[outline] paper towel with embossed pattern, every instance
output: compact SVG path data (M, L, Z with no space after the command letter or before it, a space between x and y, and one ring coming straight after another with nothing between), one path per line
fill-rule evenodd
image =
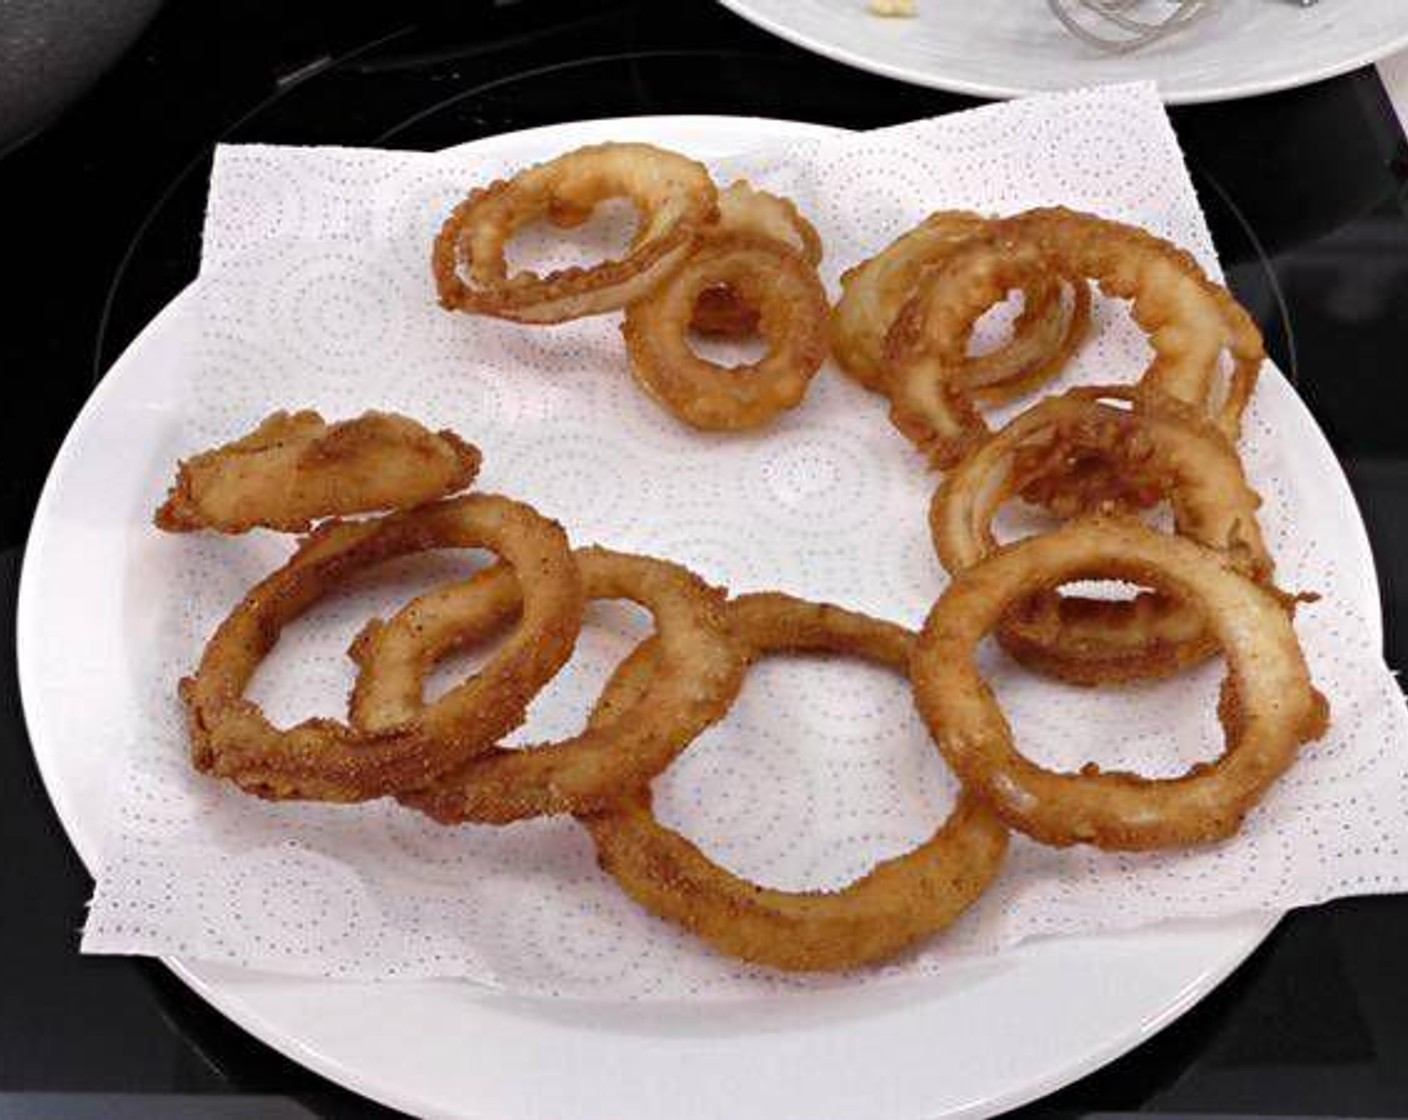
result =
M191 771L175 686L220 618L291 546L277 535L172 537L159 646L140 652L150 735L133 749L108 834L84 950L175 955L334 978L464 977L512 990L589 998L720 997L933 972L960 954L996 953L1034 936L1071 935L1304 904L1340 895L1403 889L1408 874L1408 742L1402 698L1380 658L1375 611L1350 494L1326 457L1315 453L1292 389L1269 371L1248 421L1244 448L1283 585L1324 593L1296 619L1316 677L1334 705L1334 724L1229 842L1202 850L1142 855L1047 849L1017 837L1002 878L950 932L886 968L829 980L784 978L725 960L638 909L596 868L589 839L570 819L447 829L387 802L356 807L262 803ZM314 407L335 418L378 407L458 430L484 449L483 489L519 496L563 523L574 540L670 557L737 591L778 588L917 626L946 581L929 545L925 515L934 480L873 398L827 366L802 407L756 434L703 436L676 423L634 386L614 315L542 329L446 313L437 307L426 257L437 224L462 192L552 151L416 153L248 146L221 148L213 171L199 291L202 322L181 414L190 450L232 438L275 408ZM914 713L906 681L861 663L775 658L755 668L735 709L656 782L658 813L728 868L780 888L834 888L925 838L951 806L955 787ZM1212 244L1172 130L1151 86L1042 97L867 134L842 136L709 161L721 183L736 174L793 197L824 235L826 283L934 209L954 206L998 213L1055 202L1139 223L1187 247L1216 273ZM1071 768L1088 759L1167 776L1219 751L1215 666L1154 688L1082 692L1033 679L994 655L988 664L1023 747L1037 761ZM353 672L345 646L365 620L484 560L437 554L399 562L333 596L288 632L253 689L277 721L342 713ZM543 741L577 729L608 670L646 629L629 609L594 606L572 666L543 693L515 742ZM1130 381L1148 350L1121 306L1099 301L1096 333L1064 381ZM586 255L610 232L595 228L536 246L543 261ZM467 669L462 661L437 671L438 687Z

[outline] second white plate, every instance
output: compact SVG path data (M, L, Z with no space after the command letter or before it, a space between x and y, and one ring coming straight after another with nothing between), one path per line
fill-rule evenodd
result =
M1408 47L1408 5L1399 0L1327 0L1307 9L1292 0L1222 0L1215 12L1180 34L1132 54L1106 55L1067 34L1042 0L920 0L917 18L882 18L867 12L867 0L719 0L738 15L799 46L848 65L912 83L985 97L1003 98L1117 82L1155 80L1166 103L1177 104L1230 100L1299 86L1347 72Z

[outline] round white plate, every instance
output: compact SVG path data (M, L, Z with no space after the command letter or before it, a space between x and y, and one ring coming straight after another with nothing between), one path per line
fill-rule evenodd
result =
M728 1117L732 1120L909 1120L990 1115L1043 1095L1108 1062L1171 1022L1215 986L1262 940L1275 921L1259 916L1117 936L1044 941L997 958L969 961L937 980L726 1004L589 1004L504 996L464 982L352 983L293 979L182 960L167 962L199 995L259 1038L308 1067L365 1095L416 1114L508 1120ZM131 677L146 624L141 572L157 541L148 519L180 448L174 402L200 329L189 292L164 309L112 368L77 419L54 464L33 522L20 592L17 647L24 706L41 775L70 837L90 869L96 868L114 760L143 734ZM650 140L703 156L727 154L765 141L821 134L818 127L750 118L635 118L564 125L479 141L475 149L527 163L578 145L609 138ZM1286 398L1284 432L1343 493L1323 531L1340 539L1361 576L1363 616L1380 618L1367 535L1330 448L1286 381L1269 371L1261 391Z
M909 82L984 97L1010 98L1039 92L1154 79L1166 103L1177 104L1229 100L1307 84L1366 65L1408 47L1408 4L1401 0L1325 0L1307 9L1294 0L1221 0L1214 12L1187 30L1144 49L1121 56L1107 55L1069 35L1042 0L918 0L919 14L916 18L881 18L867 12L867 0L719 0L738 15L799 46L848 65Z

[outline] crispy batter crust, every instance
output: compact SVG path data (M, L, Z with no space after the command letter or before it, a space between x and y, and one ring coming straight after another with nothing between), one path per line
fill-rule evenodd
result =
M436 238L431 265L442 307L530 323L552 323L618 310L646 294L684 261L702 228L715 214L717 191L704 165L676 153L640 143L605 143L579 149L472 192L450 215ZM504 247L519 229L541 217L565 227L581 223L601 201L626 197L636 206L641 222L628 256L588 268L574 267L542 275L526 271L509 276Z
M1064 496L1079 500L1070 512L1097 511L1121 503L1128 489L1172 501L1177 531L1209 547L1227 552L1233 564L1257 581L1269 582L1274 568L1255 515L1261 500L1247 482L1238 456L1226 437L1195 410L1157 394L1107 387L1081 389L1042 401L990 437L947 474L930 507L930 532L941 561L951 574L972 566L998 548L990 525L1000 506L1018 494L1028 494L1034 482L1072 479L1071 465L1095 455L1103 466L1088 492ZM1173 675L1214 655L1217 644L1195 606L1163 595L1142 593L1130 601L1107 601L1043 591L1013 606L998 629L999 640L1015 658L1036 671L1082 685L1125 683Z
M790 199L754 188L746 179L739 179L718 194L718 217L711 228L717 232L741 232L774 239L786 245L814 267L820 266L824 252L819 233Z
M1148 334L1154 357L1141 378L1142 386L1204 408L1230 439L1238 439L1241 414L1251 393L1264 355L1259 330L1228 292L1208 278L1189 254L1141 229L1059 208L1032 211L993 223L988 236L970 239L953 252L943 269L927 273L887 336L885 344L892 421L940 470L953 466L986 435L986 424L954 373L964 360L975 322L1012 289L1042 276L1096 281L1107 296L1131 300L1131 316ZM1223 354L1230 354L1234 366L1222 395L1220 368Z
M747 961L795 971L841 970L881 961L948 927L989 885L1003 866L1008 832L979 799L961 793L956 808L931 838L910 853L882 862L861 879L839 890L790 892L760 887L721 868L686 838L662 825L652 814L648 788L641 788L596 814L580 818L593 836L601 865L635 901L654 914L683 926L723 953ZM752 659L786 651L835 653L864 658L905 672L914 636L900 627L833 606L805 602L780 593L743 596L729 605L729 625ZM656 671L658 650L646 642L617 670L599 702L592 721L610 726L637 707Z
M208 642L196 673L181 682L197 769L232 780L247 791L270 799L361 801L425 785L492 745L522 721L529 701L570 656L581 623L583 600L579 575L562 528L523 504L492 495L470 495L369 521L326 523L302 542L290 561L249 591ZM367 733L330 719L312 719L287 729L276 728L244 692L283 629L350 574L397 556L443 546L486 548L498 553L516 571L532 574L518 629L483 671L411 717Z
M1324 734L1329 706L1312 683L1292 625L1287 598L1246 578L1227 557L1186 539L1152 531L1132 519L1085 518L999 550L957 574L931 612L918 641L911 668L917 704L940 749L967 788L986 799L1007 824L1044 843L1059 846L1086 842L1106 849L1139 850L1208 843L1231 836L1277 778L1294 762L1301 745ZM1150 586L1198 607L1227 659L1229 671L1219 711L1228 745L1218 761L1196 766L1179 778L1153 780L1088 764L1078 773L1057 773L1035 765L1019 752L1003 714L976 664L976 648L1014 603L1067 581L1111 577Z
M627 310L622 328L635 378L645 391L685 423L702 430L737 430L757 427L799 404L826 356L828 302L814 268L780 242L749 233L711 234L672 277ZM699 357L689 345L688 328L702 293L725 285L742 303L758 310L758 328L770 349L758 362L729 369Z
M872 257L842 275L842 297L833 310L831 324L832 351L844 372L866 388L883 394L889 368L885 353L885 338L905 305L911 300L924 273L943 267L949 256L963 243L990 230L991 220L967 211L937 211ZM1087 283L1066 284L1037 275L1023 285L1024 305L1008 342L986 354L968 357L954 376L983 402L997 404L1024 395L1059 373L1087 334L1091 299ZM1063 288L1069 288L1070 298L1063 297Z
M355 419L329 424L315 411L271 414L249 435L179 463L176 481L153 519L157 527L174 533L207 529L236 534L261 526L287 532L302 532L322 518L421 505L469 487L479 470L480 451L449 430L433 433L405 416L370 411Z
M659 774L704 729L726 712L742 682L745 659L724 628L721 593L675 563L592 547L574 553L587 599L630 599L653 613L662 668L628 719L610 727L594 727L563 741L521 749L490 749L422 791L401 798L445 824L470 821L502 824L528 817L588 810ZM413 720L422 709L425 673L446 653L489 636L515 617L521 605L520 583L514 572L499 566L466 583L448 585L415 600L390 621L365 630L351 650L361 669L352 701L352 724L372 734Z
M752 187L747 180L739 179L718 194L718 219L709 229L713 232L742 232L773 239L785 244L816 269L823 257L823 247L819 234L791 200ZM701 291L690 327L703 334L726 337L746 337L756 332L760 317L758 311L725 284Z

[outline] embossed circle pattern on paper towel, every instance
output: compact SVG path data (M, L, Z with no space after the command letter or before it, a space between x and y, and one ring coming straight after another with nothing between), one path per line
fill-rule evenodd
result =
M370 919L363 883L342 861L286 843L255 851L235 861L226 871L229 892L218 919L234 925L249 945L282 957L315 957L340 945L354 944L373 931L364 924Z
M767 866L796 846L816 813L817 789L801 748L788 742L764 720L730 718L726 730L707 732L656 782L656 815L669 826L681 828L715 858L744 855L753 866Z
M406 332L404 319L398 312L398 293L404 282L398 276L349 252L329 253L294 263L265 295L267 319L283 346L316 369L355 377L371 361L393 361Z
M882 466L882 458L862 439L842 429L817 427L803 431L779 433L776 438L751 449L749 467L744 477L745 496L755 517L797 534L830 537L857 532L888 514L891 491Z

